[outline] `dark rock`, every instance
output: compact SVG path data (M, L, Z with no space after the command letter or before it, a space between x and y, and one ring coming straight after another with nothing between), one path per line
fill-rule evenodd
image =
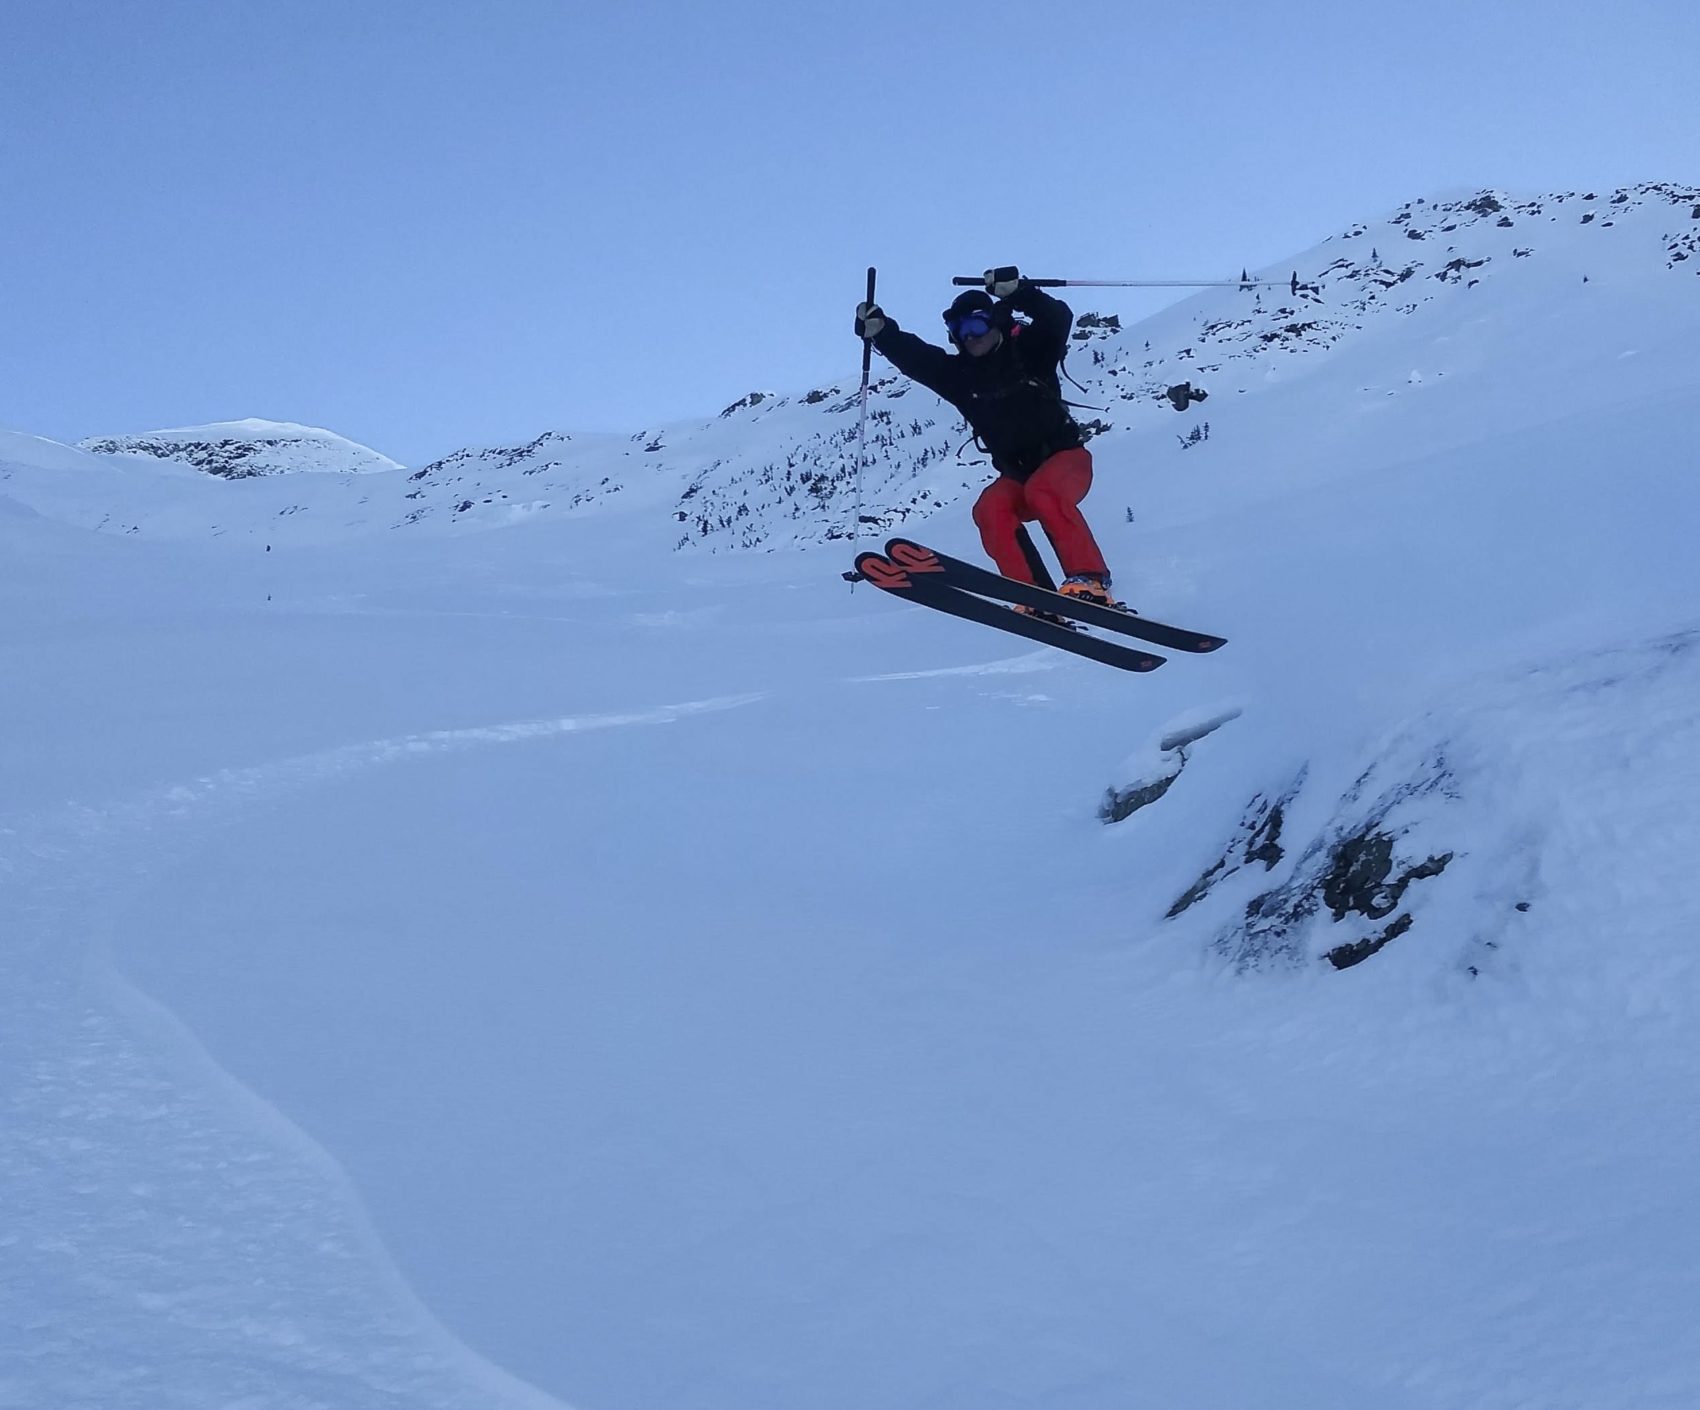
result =
M1278 801L1254 829L1246 845L1245 860L1248 864L1262 862L1266 871L1271 870L1282 860L1284 853L1280 840L1284 819L1284 804Z
M1220 857L1171 906L1166 914L1168 918L1176 917L1204 898L1219 880L1245 867L1261 862L1266 872L1273 869L1286 855L1281 840L1286 810L1303 786L1306 775L1303 771L1277 799L1272 800L1261 794L1253 798L1235 834Z
M1383 833L1371 831L1342 839L1332 850L1330 865L1321 882L1321 899L1337 922L1354 912L1370 919L1379 919L1393 912L1411 881L1439 875L1453 858L1453 852L1431 857L1393 877L1394 838Z
M1159 800L1172 786L1179 774L1178 770L1173 774L1141 786L1125 790L1107 789L1105 797L1099 809L1098 816L1107 824L1120 822L1141 809Z
M719 415L722 420L741 410L754 408L768 399L768 394L758 391L753 391L724 409Z
M1327 952L1327 959L1337 969L1349 968L1368 958L1410 928L1414 919L1408 912L1400 916L1378 936L1339 946Z

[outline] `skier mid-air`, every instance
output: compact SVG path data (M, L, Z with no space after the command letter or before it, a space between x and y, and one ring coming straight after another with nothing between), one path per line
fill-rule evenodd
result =
M860 552L849 581L867 581L897 597L1129 671L1147 672L1165 663L1144 644L1193 653L1214 652L1226 638L1150 620L1111 598L1108 566L1078 506L1092 483L1092 457L1061 393L1059 373L1073 322L1072 310L1009 266L985 273L984 289L968 288L943 314L954 354L901 329L873 301L874 270L869 269L868 296L856 309L855 331L864 341L862 389L865 407L870 349L876 349L898 369L959 409L999 475L979 496L973 512L985 548L999 568L996 573L905 538L892 538L883 552ZM1062 563L1065 581L1057 592L1022 525L1038 521Z
M858 304L854 329L897 369L958 408L999 475L978 497L972 513L985 549L1004 577L1031 585L1037 578L1027 555L1023 523L1037 521L1058 555L1065 576L1060 592L1085 602L1111 606L1110 572L1079 506L1093 482L1092 457L1061 393L1059 370L1074 320L1069 306L1024 279L1014 266L987 270L984 289L966 289L942 315L954 354L900 328L876 303ZM1027 315L1028 323L1015 320L1015 311Z

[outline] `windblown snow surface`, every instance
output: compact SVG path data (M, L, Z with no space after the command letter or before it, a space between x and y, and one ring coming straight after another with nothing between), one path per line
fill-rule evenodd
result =
M57 1409L580 1406L585 1410L982 1410L1685 1409L1699 1403L1700 967L1700 554L1700 260L1679 259L1700 195L1640 188L1531 202L1420 203L1301 256L1301 305L1215 290L1102 342L1087 385L1114 397L1112 365L1145 380L1099 438L1092 512L1126 598L1150 614L1228 635L1225 650L1131 677L843 584L848 480L814 483L819 523L759 499L760 469L807 455L806 399L656 439L722 438L693 461L621 446L557 473L604 494L531 496L523 514L400 472L227 482L9 433L0 445L0 1406ZM984 472L895 465L883 439L869 516L977 556L964 496ZM1323 273L1339 256L1388 273L1382 305L1353 310ZM875 409L898 409L941 441L950 420L925 393L886 382ZM512 484L536 467L515 452L465 453L454 464ZM1212 399L1178 417L1146 387L1186 375ZM1201 371L1201 330L1239 321L1248 339ZM672 508L691 484L718 516L693 526Z

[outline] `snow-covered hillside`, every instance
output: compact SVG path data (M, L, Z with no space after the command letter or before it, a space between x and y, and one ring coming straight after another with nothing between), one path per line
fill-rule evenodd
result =
M80 448L102 455L143 455L184 464L218 478L235 479L297 473L365 474L402 468L396 461L324 429L256 419L153 431L145 434L86 438Z
M1091 510L1123 594L1150 613L1229 636L1223 651L1131 677L844 585L854 384L746 398L705 423L454 454L421 471L220 481L175 463L0 437L0 1050L0 1240L0 1405L142 1407L571 1404L594 1410L920 1407L1673 1410L1700 1402L1697 1085L1700 1081L1700 907L1688 880L1700 841L1700 492L1692 429L1700 418L1700 193L1647 186L1532 200L1482 193L1413 205L1301 255L1297 300L1214 290L1126 328L1098 309L1069 363L1103 411ZM869 515L975 557L964 497L983 482L933 398L887 375L874 403ZM1181 416L1159 394L1184 379L1211 397Z

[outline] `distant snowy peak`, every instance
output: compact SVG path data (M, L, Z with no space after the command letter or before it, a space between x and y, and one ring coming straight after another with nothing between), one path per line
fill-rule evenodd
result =
M137 435L93 438L80 442L80 448L96 454L145 455L181 463L210 475L230 479L301 473L361 474L403 468L395 461L367 447L321 428L257 419L154 431Z

